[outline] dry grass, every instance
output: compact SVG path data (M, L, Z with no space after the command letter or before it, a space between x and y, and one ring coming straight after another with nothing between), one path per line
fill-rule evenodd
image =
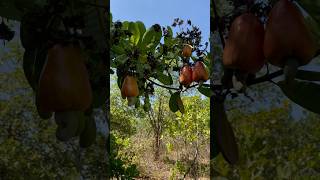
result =
M162 140L162 145L160 151L160 157L158 161L155 161L154 156L154 152L152 143L153 139L152 135L148 135L144 133L139 133L131 138L132 143L130 151L134 151L137 156L135 160L141 174L141 179L170 179L170 177L174 179L182 179L184 172L176 172L176 176L172 177L173 172L173 168L176 167L175 165L178 160L184 164L184 167L188 168L193 161L195 152L195 148L189 144L185 144L185 143L178 139L174 139L169 137L164 137ZM185 179L196 179L192 174L197 174L197 180L204 180L209 179L209 141L204 143L200 147L197 161L197 165L191 168L190 172ZM169 152L164 144L169 142L173 145L173 149Z

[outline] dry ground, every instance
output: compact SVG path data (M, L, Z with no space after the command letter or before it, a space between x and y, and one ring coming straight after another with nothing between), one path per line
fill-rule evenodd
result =
M152 135L148 135L141 133L139 133L132 137L132 141L131 150L135 152L137 156L135 160L141 174L141 179L152 179L158 180L162 179L166 180L171 178L174 179L183 179L183 173L176 172L176 176L172 177L174 167L177 160L183 160L182 163L188 164L186 167L191 167L189 166L193 161L195 152L195 148L190 145L186 145L177 139L168 138L168 137L163 138L162 146L160 152L160 157L158 161L155 161L154 158L152 142L153 138ZM188 175L185 179L192 179L205 180L209 179L209 142L205 142L199 149L198 162L197 168L192 168L190 172L194 172L197 174L196 178L190 173ZM173 144L173 150L169 153L165 145L168 141Z

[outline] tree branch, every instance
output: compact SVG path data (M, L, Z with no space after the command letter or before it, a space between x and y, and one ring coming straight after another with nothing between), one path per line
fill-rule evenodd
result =
M193 85L188 87L181 91L184 92L199 85L200 84L195 84Z
M151 110L147 113L150 120L151 125L154 131L156 130L156 128L155 119L153 115L153 110L151 113Z
M160 126L161 122L160 124L162 117L163 119L162 110L162 96L160 96L159 103L158 111L157 124L157 129L159 133Z
M149 79L145 79L147 80L153 84L163 88L174 90L180 91L180 89L178 88L176 88L168 86L163 85L155 82Z
M255 79L248 81L247 82L247 86L248 86L260 83L267 81L273 80L272 79L277 77L283 74L283 70L278 70L278 71L271 73Z
M153 84L166 89L169 89L183 92L187 91L187 90L198 86L201 84L197 83L195 84L186 88L187 89L182 90L179 88L172 87L163 85L155 82L153 80L147 79L145 80L147 80ZM220 87L220 85L217 85L217 87Z

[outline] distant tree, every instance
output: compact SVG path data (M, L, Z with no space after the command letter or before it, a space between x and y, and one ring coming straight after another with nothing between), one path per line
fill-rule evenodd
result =
M299 121L292 120L288 114L289 103L285 101L282 107L273 108L268 110L245 114L237 109L230 111L230 119L235 129L237 140L239 142L240 156L239 164L236 166L231 166L226 163L220 154L214 161L214 165L212 174L214 178L221 177L225 177L229 179L252 179L261 178L288 179L292 178L303 179L318 179L320 176L320 167L318 162L320 161L319 152L320 139L319 132L319 115L313 114L309 114L306 118Z

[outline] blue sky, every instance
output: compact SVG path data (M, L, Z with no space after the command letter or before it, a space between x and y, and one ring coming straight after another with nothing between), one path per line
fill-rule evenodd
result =
M194 25L198 26L202 32L204 42L209 41L210 21L210 0L201 0L197 1L187 0L110 0L111 7L110 7L114 20L122 20L135 21L139 20L145 23L146 27L149 27L154 24L157 23L163 26L171 25L174 19L179 17L184 20L190 19Z

